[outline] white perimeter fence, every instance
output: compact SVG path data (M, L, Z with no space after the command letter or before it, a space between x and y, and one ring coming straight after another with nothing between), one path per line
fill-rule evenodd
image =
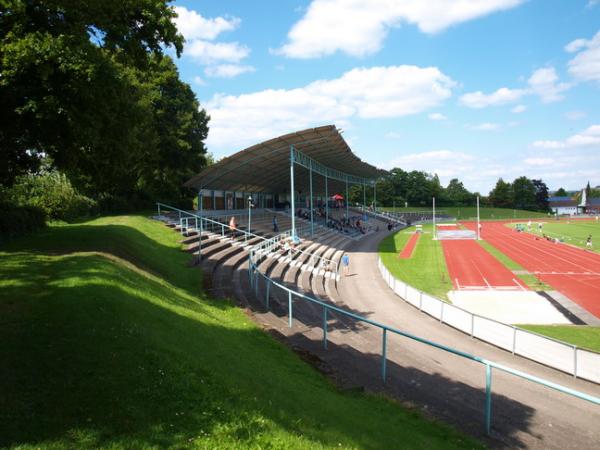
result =
M388 286L400 297L410 304L438 320L469 335L521 356L568 373L580 378L600 383L600 354L579 348L574 345L569 344L487 318L474 314L450 304L423 292L395 278L387 269L380 258L378 258L379 269Z

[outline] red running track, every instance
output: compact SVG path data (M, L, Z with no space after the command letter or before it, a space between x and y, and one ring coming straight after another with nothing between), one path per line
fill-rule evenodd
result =
M556 289L600 319L600 255L586 250L559 243L550 242L527 233L519 233L502 223L492 222L485 222L482 229L482 238L549 285ZM476 223L464 223L469 229L476 229Z
M399 258L406 259L411 258L417 243L420 237L421 233L413 233L413 234L409 240L405 245L403 249L399 254Z
M489 253L475 240L442 240L442 245L449 273L455 289L482 289L495 288L528 289L516 279L515 275L493 256Z

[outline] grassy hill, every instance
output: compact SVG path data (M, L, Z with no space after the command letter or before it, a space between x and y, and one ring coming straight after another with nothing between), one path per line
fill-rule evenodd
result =
M535 212L515 209L495 208L482 208L480 210L480 218L484 220L516 219L531 218L541 218L548 217L546 213ZM436 211L456 218L462 220L476 219L477 215L477 207L438 207ZM413 207L403 208L397 207L393 210L397 212L408 212L423 211L432 212L432 208L420 207ZM393 208L386 207L385 210L392 211Z
M0 249L0 447L37 448L349 448L481 448L481 444L383 398L360 393L342 393L287 348L258 328L241 310L226 302L209 299L201 291L199 271L186 267L190 256L180 251L177 234L152 221L138 216L104 218L76 225L52 226L41 233L9 243Z

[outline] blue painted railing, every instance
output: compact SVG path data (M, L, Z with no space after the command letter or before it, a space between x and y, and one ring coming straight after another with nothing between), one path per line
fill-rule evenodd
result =
M492 369L496 369L589 402L600 406L600 398L584 393L483 358L412 334L378 322L329 304L317 299L295 291L280 283L273 280L267 275L260 272L257 264L262 257L255 251L260 247L251 247L249 251L249 276L251 284L258 298L258 281L260 276L266 285L265 292L265 307L269 310L269 298L271 286L275 286L288 293L288 324L291 328L293 324L293 299L297 298L321 306L323 313L323 347L327 349L327 321L328 311L332 311L360 322L366 323L381 329L382 333L381 375L384 382L386 381L387 359L387 333L390 332L481 364L485 365L486 382L484 416L485 430L488 435L491 431L492 411Z

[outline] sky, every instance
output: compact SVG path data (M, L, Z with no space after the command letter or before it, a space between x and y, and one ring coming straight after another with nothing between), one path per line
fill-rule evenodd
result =
M422 170L438 174L443 185L458 177L469 190L487 194L499 177L511 181L519 176L543 179L551 189L580 189L588 182L600 186L600 0L360 0L174 1L177 25L186 40L182 56L176 60L182 79L189 83L211 118L206 146L217 159L268 139L307 128L335 123L354 152L362 159L384 169Z

